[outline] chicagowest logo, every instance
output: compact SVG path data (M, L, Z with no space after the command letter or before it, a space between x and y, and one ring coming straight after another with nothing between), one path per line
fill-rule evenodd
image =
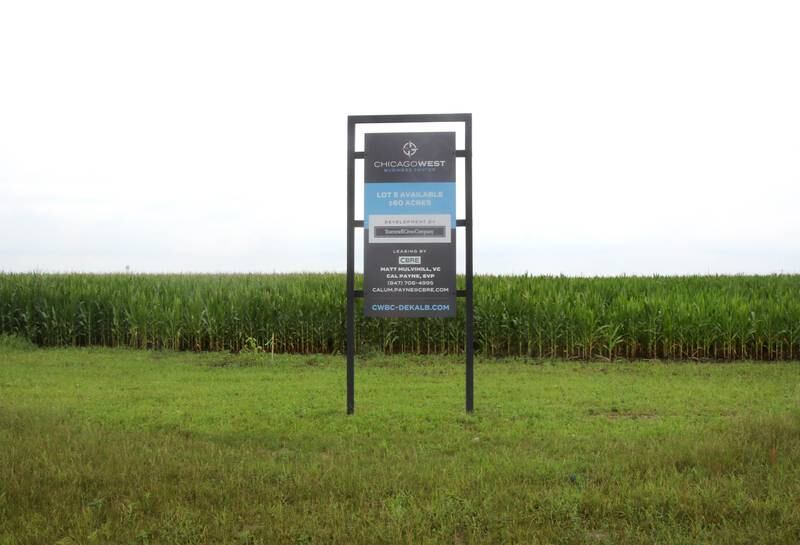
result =
M433 168L446 167L447 161L445 160L391 160L387 161L373 161L374 168ZM408 141L402 146L402 150L405 155L410 158L417 153L418 149L417 145L413 141Z

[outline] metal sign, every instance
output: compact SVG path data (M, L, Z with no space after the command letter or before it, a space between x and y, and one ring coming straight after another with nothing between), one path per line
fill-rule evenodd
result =
M414 317L454 317L456 313L456 235L455 132L369 133L365 135L364 190L364 315L371 317L409 318Z
M347 414L354 414L355 404L355 298L364 297L366 316L407 317L446 317L456 315L455 297L465 297L465 404L467 412L473 412L474 311L473 307L472 212L472 116L468 114L459 114L348 116L347 181L347 248L346 307ZM455 133L422 132L418 133L365 133L365 151L356 151L356 126L360 124L395 124L399 123L462 123L464 128L464 149L455 149ZM365 290L355 290L354 236L356 228L365 228ZM465 227L465 289L456 289L455 262L455 227ZM364 220L355 220L355 169L357 160L364 160L365 186ZM463 158L464 177L465 218L455 218L456 158Z

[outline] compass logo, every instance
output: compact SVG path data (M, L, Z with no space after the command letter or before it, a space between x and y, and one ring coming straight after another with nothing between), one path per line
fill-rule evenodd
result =
M404 144L402 149L404 154L406 154L409 158L413 156L417 151L418 150L417 146L411 141L409 141Z

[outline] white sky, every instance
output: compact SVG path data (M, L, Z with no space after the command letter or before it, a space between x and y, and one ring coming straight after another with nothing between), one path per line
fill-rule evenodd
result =
M473 112L474 126L475 269L477 273L587 274L800 273L800 3L759 1L581 2L251 2L43 2L10 0L0 3L0 270L175 272L345 270L346 116L350 114Z

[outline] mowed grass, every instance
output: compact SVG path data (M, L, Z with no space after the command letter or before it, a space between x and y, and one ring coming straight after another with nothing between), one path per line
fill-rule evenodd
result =
M800 368L798 364L592 363L479 360L476 369L476 413L463 414L463 365L458 358L398 356L357 359L355 416L346 417L343 357L203 354L97 349L4 350L0 351L0 544L165 543L307 544L488 543L800 543Z

